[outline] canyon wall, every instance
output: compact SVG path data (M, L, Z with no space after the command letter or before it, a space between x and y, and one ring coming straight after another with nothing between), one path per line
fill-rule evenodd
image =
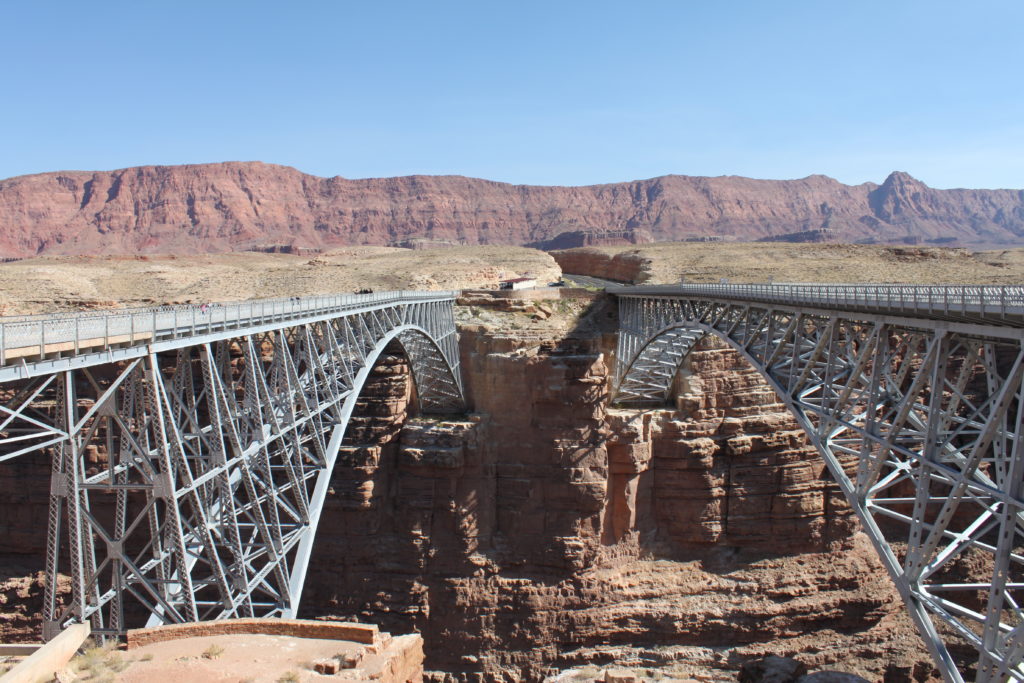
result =
M645 282L649 276L650 260L637 253L623 252L614 254L595 249L578 248L565 251L555 251L550 253L564 273L585 275L624 283L637 284Z
M474 412L466 420L438 421L402 417L400 410L374 411L365 443L345 447L375 453L356 468L337 471L312 560L302 616L362 619L392 629L422 632L433 681L537 681L559 670L587 664L653 668L683 678L726 680L746 658L767 654L798 655L808 666L837 668L891 681L933 679L936 675L892 585L821 460L763 380L735 353L708 341L693 353L681 377L676 407L639 412L608 409L609 335L551 336L527 327L530 308L505 314L506 325L469 323L461 326L463 368ZM607 302L598 301L590 315L605 319Z
M0 258L20 258L41 254L212 253L239 250L302 252L355 244L404 246L478 244L551 246L604 243L614 234L614 243L711 239L804 241L812 234L843 242L925 242L939 244L1021 244L1024 240L1024 192L1017 190L935 190L904 173L893 173L881 184L846 185L820 174L797 180L760 180L731 176L710 178L673 175L638 181L579 187L513 185L457 176L418 176L356 180L316 177L288 167L254 162L231 162L218 164L138 167L105 172L69 171L22 176L0 181Z
M0 643L37 641L41 632L41 615L44 603L44 585L51 464L49 455L35 451L0 464ZM65 586L65 594L70 588L69 580Z
M434 420L416 415L408 364L397 346L383 355L364 389L342 446L318 532L299 616L372 622L391 632L419 631L424 637L428 678L436 683L536 681L567 667L608 664L657 670L678 678L729 680L743 660L767 654L795 655L812 668L835 668L886 681L932 680L936 675L894 589L818 456L764 382L738 355L708 340L691 355L679 379L675 405L640 412L607 407L614 304L600 297L567 334L542 327L542 307L499 299L490 313L480 301L459 310L462 364L472 411L459 419ZM41 584L28 566L33 558L41 567L49 467L43 459L0 466L3 507L5 566L17 568L0 587L0 637L24 637L37 622Z

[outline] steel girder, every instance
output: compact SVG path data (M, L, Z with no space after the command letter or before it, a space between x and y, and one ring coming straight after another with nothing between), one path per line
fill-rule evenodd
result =
M181 340L177 348L117 362L68 369L0 387L0 460L32 450L46 449L53 454L43 634L50 638L71 621L91 620L93 633L119 635L132 626L248 616L294 616L297 611L317 524L340 443L358 395L378 356L393 342L399 343L409 359L420 409L428 414L464 411L452 301L435 297L368 307L332 318L224 334L220 339ZM61 605L56 591L58 571L71 574L71 602Z
M616 402L625 406L664 403L684 357L705 333L725 340L760 371L803 426L862 522L944 677L950 681L1024 680L1024 497L1021 490L1024 477L1022 378L1024 371L1024 330L994 325L974 325L685 296L619 295L620 325L616 366Z

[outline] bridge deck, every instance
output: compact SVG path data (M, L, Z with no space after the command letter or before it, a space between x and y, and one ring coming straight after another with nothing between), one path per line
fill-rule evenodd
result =
M191 342L242 335L260 328L278 328L297 323L334 317L366 309L397 304L454 298L455 291L416 292L397 291L363 294L265 299L211 305L205 308L198 305L169 306L8 317L0 318L0 382L13 379L132 357L145 353L148 346L158 342L168 343L169 347L187 345Z
M963 322L1024 328L1024 286L953 285L949 286L885 285L763 284L679 284L675 285L608 287L607 292L617 295L658 296L676 297L683 296L823 309Z
M608 288L620 301L614 396L621 405L666 405L690 351L705 334L717 334L760 372L818 449L889 573L946 682L961 683L970 671L979 682L1024 680L1024 516L1024 388L1024 287L765 284L759 285L683 284ZM962 561L969 556L972 569L965 572Z

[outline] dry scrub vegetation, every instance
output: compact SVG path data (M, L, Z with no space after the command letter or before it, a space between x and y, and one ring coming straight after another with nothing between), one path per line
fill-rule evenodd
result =
M72 659L66 669L78 679L93 681L97 683L116 680L119 674L131 665L132 660L126 659L122 653L118 651L117 642L111 641L102 645L90 641L81 654Z
M587 248L619 263L633 261L633 269L641 271L641 280L650 283L674 283L685 277L688 282L717 282L721 277L737 283L777 281L792 282L950 284L1024 284L1024 249L975 252L958 248L829 244L729 243L657 243L643 246L603 247Z
M0 265L0 314L11 314L100 307L212 302L271 297L338 293L370 288L378 291L399 289L426 290L496 287L499 280L528 273L545 282L557 279L561 272L548 253L517 247L463 247L420 251L381 247L352 247L334 250L312 257L281 254L233 253L218 255L111 257L53 257L30 259Z

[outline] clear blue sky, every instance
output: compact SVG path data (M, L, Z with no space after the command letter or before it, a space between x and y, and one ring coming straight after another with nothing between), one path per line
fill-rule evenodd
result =
M792 178L821 172L849 183L881 182L891 170L904 170L936 187L1024 187L1024 4L1021 0L749 1L422 2L96 1L11 1L0 8L0 177L55 170L104 170L136 165L256 160L290 165L312 174L355 178L412 174L458 174L521 183L573 185L639 179L670 173Z

